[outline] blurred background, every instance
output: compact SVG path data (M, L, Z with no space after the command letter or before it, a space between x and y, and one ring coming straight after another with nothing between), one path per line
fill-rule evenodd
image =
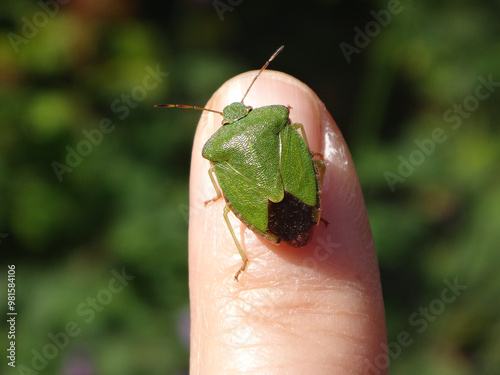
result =
M188 339L189 315L187 259L188 182L192 142L199 111L153 110L154 103L204 104L221 84L238 73L259 68L281 43L287 46L270 68L291 74L309 85L325 103L347 140L360 178L377 247L386 306L391 373L411 374L500 374L500 251L500 134L498 124L500 112L500 3L496 0L475 2L461 1L360 1L322 0L255 3L247 0L207 0L144 2L136 0L4 0L0 16L0 250L2 273L0 294L3 317L7 316L7 264L16 265L16 370L9 368L3 355L1 372L77 375L188 374ZM8 346L6 325L2 317L2 353Z

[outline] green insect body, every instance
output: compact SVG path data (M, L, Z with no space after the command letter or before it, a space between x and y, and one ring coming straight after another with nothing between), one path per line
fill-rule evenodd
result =
M318 223L320 203L320 190L317 169L307 146L304 141L288 118L289 110L286 106L274 105L250 110L247 115L233 122L229 119L206 143L202 152L203 157L211 161L213 171L228 205L231 209L249 228L271 241L277 243L285 241L295 246L305 246L311 226ZM237 102L227 107L247 106Z
M204 145L202 156L211 162L209 174L217 194L215 198L208 200L205 204L224 196L226 203L223 214L233 239L242 258L242 265L235 276L236 281L246 267L248 259L239 242L229 221L228 214L231 210L246 226L259 235L274 243L284 242L296 247L304 246L311 240L312 226L319 224L321 203L321 181L324 170L324 164L309 152L303 125L292 123L289 117L290 108L282 105L271 105L254 109L242 103L256 79L283 47L280 47L266 63L254 79L241 102L235 102L225 107L222 113L212 110L223 115L222 127L218 129ZM203 109L199 107L179 105L161 105L165 107L177 107ZM297 132L300 127L303 137Z

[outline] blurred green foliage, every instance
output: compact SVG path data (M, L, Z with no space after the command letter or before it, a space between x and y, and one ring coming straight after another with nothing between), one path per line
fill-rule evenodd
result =
M128 0L41 2L6 0L0 18L0 223L2 264L17 264L17 308L23 315L18 324L17 364L32 367L32 359L52 342L47 335L65 332L67 323L74 321L80 331L54 359L47 361L42 373L75 374L89 367L90 373L121 374L186 373L189 364L186 337L188 294L187 269L187 221L189 165L192 139L199 112L153 110L153 104L167 102L203 105L219 85L236 74L261 67L264 59L282 43L288 47L272 68L294 75L315 90L330 110L349 143L362 185L378 252L385 299L392 373L414 374L490 374L500 372L499 272L500 213L499 85L477 91L488 79L500 83L499 3L495 1L470 2L462 1L401 1L401 11L391 15L386 25L375 28L366 46L355 45L356 27L363 31L389 3L382 1L324 1L259 4L245 1L219 14L211 1L173 1L160 4ZM442 302L445 280L468 286L451 303ZM124 270L135 279L117 292L113 279ZM409 332L413 344L395 351L399 333ZM339 44L348 43L359 51L346 58ZM436 129L441 129L442 143L428 143ZM403 158L407 163L404 177L398 169ZM156 70L163 72L156 80L146 77ZM54 161L68 167L55 173ZM101 130L102 121L109 121L108 133Z

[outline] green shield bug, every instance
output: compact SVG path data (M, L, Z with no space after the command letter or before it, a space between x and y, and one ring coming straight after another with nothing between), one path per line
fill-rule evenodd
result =
M231 211L249 228L258 235L276 244L283 242L295 247L305 246L311 239L313 225L319 224L321 207L321 182L325 169L321 154L310 152L303 124L294 123L289 119L290 107L282 105L272 105L256 108L244 105L244 99L259 76L285 46L281 46L266 62L252 81L241 101L228 104L222 112L191 105L173 104L156 105L156 107L173 108L187 108L210 111L222 115L222 125L205 144L201 155L210 162L209 175L217 195L204 203L205 205L222 197L226 200L223 216L242 259L242 265L234 277L236 281L246 268L248 260L229 220L228 215Z

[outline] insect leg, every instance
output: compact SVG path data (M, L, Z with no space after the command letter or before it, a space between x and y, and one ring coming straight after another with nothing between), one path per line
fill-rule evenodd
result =
M299 123L294 123L293 125L297 131L299 128L302 134L303 139L308 149L309 149L309 146L305 130L303 124Z
M322 156L321 154L321 159L315 159L314 161L316 165L316 168L319 169L319 181L320 185L322 184L325 172L325 164L323 160L322 161Z
M322 183L325 171L325 165L323 159L323 155L319 153L311 152L314 158L314 163L315 161L316 167L320 170L319 174L319 178L320 184ZM294 123L293 125L297 130L300 129L304 141L307 147L308 149L309 147L308 142L305 130L303 124L299 123Z
M241 267L237 272L234 277L235 281L238 281L238 278L240 274L244 271L247 265L248 261L248 259L241 246L234 232L234 230L230 222L228 216L229 211L230 213L230 208L227 204L224 208L223 215L232 237L235 243L240 255L242 259L242 263Z
M213 198L204 202L204 204L205 206L210 203L217 200L222 197L222 194L215 180L214 175L214 171L212 166L211 166L208 171L209 175L210 178L215 190L217 195Z

